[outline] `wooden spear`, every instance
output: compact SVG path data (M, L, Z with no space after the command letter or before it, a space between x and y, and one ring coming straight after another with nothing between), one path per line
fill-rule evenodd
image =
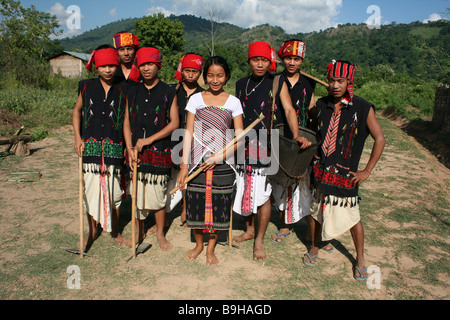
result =
M325 82L307 73L303 71L300 71L301 74L321 84L327 88L330 87L328 86L330 85Z
M133 170L132 187L133 185L132 194L132 215L131 219L132 227L132 255L134 260L136 257L136 216L137 188L137 170L138 152L136 148L134 151L134 155L135 161L133 164Z
M80 156L79 157L79 213L80 235L80 243L79 245L80 255L82 259L84 256L84 228L83 207L83 159L82 155Z

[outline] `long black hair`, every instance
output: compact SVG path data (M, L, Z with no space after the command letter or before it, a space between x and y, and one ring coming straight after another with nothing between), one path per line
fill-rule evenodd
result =
M227 81L230 79L231 75L231 70L225 58L224 58L220 56L212 56L205 62L203 70L203 78L206 84L207 80L207 74L208 70L211 65L217 65L221 66L224 70L226 75Z

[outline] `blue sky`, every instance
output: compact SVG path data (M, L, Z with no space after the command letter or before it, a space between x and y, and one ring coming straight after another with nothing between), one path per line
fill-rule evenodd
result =
M208 17L205 8L213 6L217 9L221 8L220 20L247 28L266 23L280 26L289 33L320 31L339 24L354 23L362 23L379 16L381 24L392 23L409 23L415 21L435 20L442 18L447 19L446 9L450 7L450 0L339 0L293 0L285 1L263 0L137 0L130 1L116 0L103 1L97 0L21 0L21 4L27 7L34 5L40 11L50 12L59 18L64 36L75 35L117 20L136 17L140 17L158 12L168 15L192 14L196 16ZM66 22L71 15L66 10L72 5L78 6L81 14L80 28L69 29ZM376 10L367 12L369 7L374 5Z

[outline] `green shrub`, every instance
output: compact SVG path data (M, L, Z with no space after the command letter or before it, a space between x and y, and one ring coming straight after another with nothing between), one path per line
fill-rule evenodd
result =
M44 89L27 87L7 88L0 90L0 110L5 110L16 115L15 119L25 126L25 130L34 134L33 140L39 140L48 136L50 131L65 125L71 124L72 121L71 114L77 98L77 79L69 79L54 77L49 77L49 84L52 89ZM5 134L16 130L10 129L1 131Z
M31 143L32 142L39 141L44 139L50 135L48 131L45 127L41 125L31 131L32 137Z
M429 117L433 115L435 95L435 91L437 87L437 83L433 82L421 82L412 80L405 82L369 81L360 88L356 89L355 93L374 104L377 108L382 110L388 108L392 108L395 114L403 116L411 120L416 118Z

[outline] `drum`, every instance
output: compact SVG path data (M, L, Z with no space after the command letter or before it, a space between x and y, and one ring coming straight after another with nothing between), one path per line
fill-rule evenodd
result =
M277 172L272 174L270 172L267 177L270 181L274 181L276 182L285 188L293 184L298 184L302 182L306 179L308 169L320 145L320 143L314 131L301 127L300 130L299 135L308 139L312 144L310 148L303 150L300 149L299 143L294 140L289 139L284 136L284 128L281 126L276 128L282 134L272 134L272 142L271 163L280 165ZM278 143L279 148L277 153L275 146L274 143ZM277 136L279 137L277 142Z

